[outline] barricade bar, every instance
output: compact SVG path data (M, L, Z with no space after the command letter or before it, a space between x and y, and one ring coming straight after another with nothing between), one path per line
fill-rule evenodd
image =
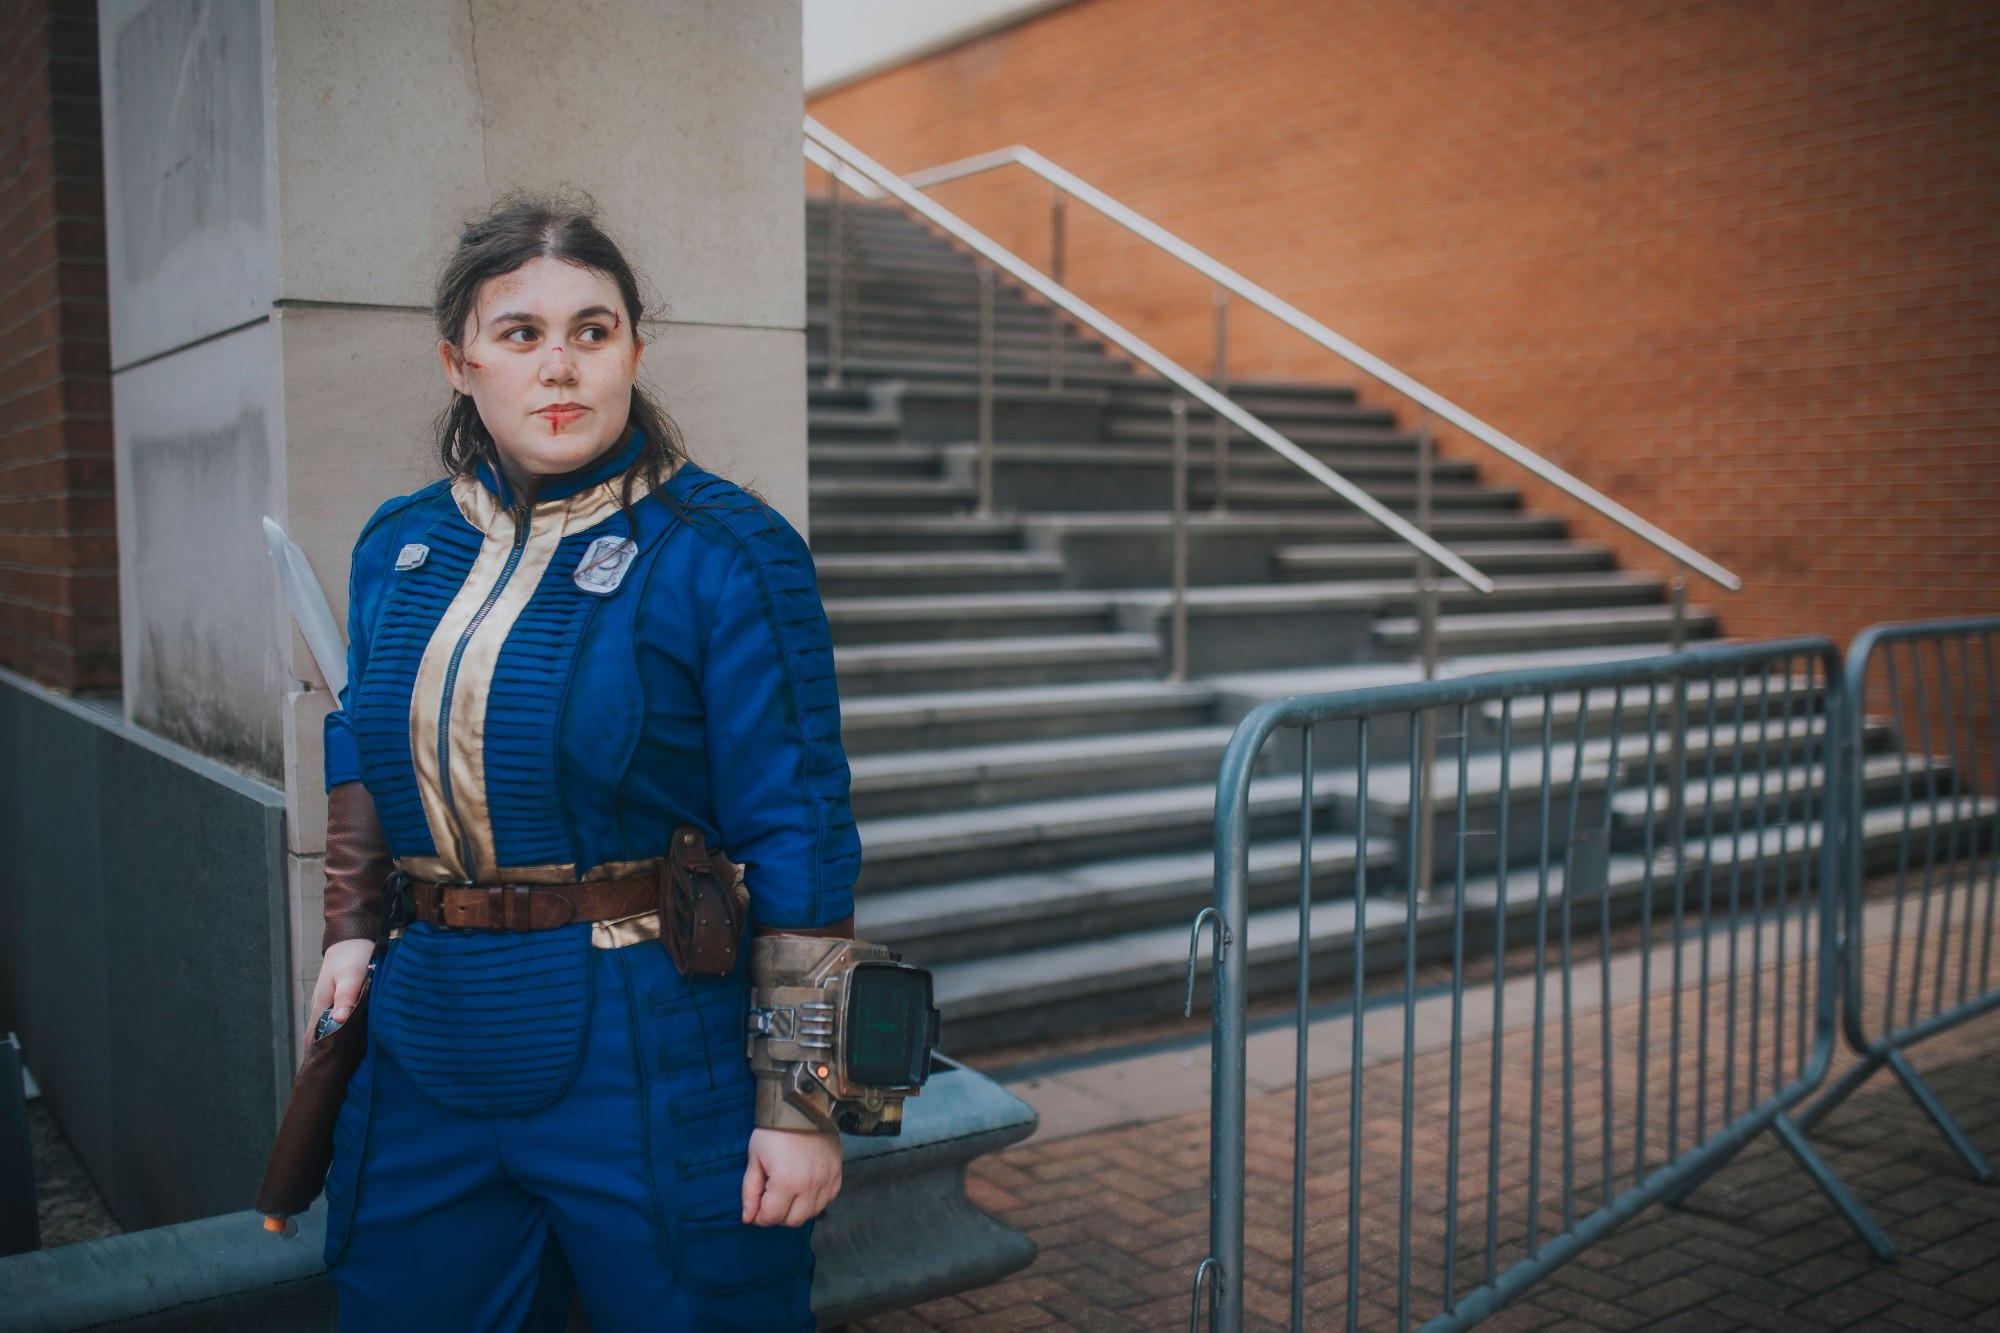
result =
M1843 1037L1862 1059L1799 1117L1802 1127L1814 1125L1883 1067L1890 1069L1976 1179L1993 1184L1996 1170L1903 1054L1927 1038L2000 1006L2000 982L1993 969L1996 899L2000 899L2000 634L2000 616L1875 626L1857 637L1848 655L1843 735L1845 950L1841 975ZM1870 873L1894 871L1887 941L1867 931L1864 895ZM1870 810L1870 790L1885 786L1893 795L1888 819ZM1885 750L1875 729L1886 723Z
M1789 1116L1825 1082L1833 1045L1845 797L1842 754L1849 682L1832 642L1807 638L1275 700L1250 712L1224 755L1216 804L1216 915L1231 946L1214 968L1209 1302L1214 1330L1239 1333L1245 1308L1246 991L1252 965L1269 976L1271 930L1295 920L1284 954L1297 994L1289 1300L1292 1327L1417 1328L1429 1333L1468 1328L1643 1208L1690 1192L1759 1133L1772 1131L1876 1254L1889 1256L1887 1239L1809 1146ZM1252 907L1248 871L1250 774L1299 770L1297 905ZM1314 1201L1331 1224L1340 1292L1308 1301L1304 1279ZM1314 883L1315 838L1355 838L1352 885ZM1339 983L1352 999L1316 1049L1310 986ZM1288 1225L1259 1201L1259 1226ZM1450 985L1420 975L1442 964Z

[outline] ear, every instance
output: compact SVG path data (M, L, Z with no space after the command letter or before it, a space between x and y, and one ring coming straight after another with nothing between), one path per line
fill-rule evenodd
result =
M438 343L438 352L445 376L453 389L461 394L469 395L469 382L462 360L454 346L447 339L440 339Z

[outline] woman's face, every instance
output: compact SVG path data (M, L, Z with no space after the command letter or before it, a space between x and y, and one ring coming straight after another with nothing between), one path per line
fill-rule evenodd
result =
M576 471L614 447L624 434L642 350L615 282L602 274L552 258L538 257L516 270L484 281L458 347L441 339L439 351L445 374L454 389L470 396L497 446L503 470L514 488L532 495L542 478Z

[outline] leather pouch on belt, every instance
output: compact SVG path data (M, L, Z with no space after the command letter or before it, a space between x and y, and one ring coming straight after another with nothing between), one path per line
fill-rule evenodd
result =
M749 894L740 868L719 851L710 851L701 830L691 824L677 828L661 881L662 940L677 969L686 976L721 976L733 973L748 920Z

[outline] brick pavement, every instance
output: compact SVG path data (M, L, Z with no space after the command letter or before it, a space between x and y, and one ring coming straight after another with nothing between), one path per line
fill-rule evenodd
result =
M1876 1264L1774 1138L1763 1134L1677 1211L1655 1206L1482 1325L1483 1329L2000 1329L2000 1191L1973 1183L1906 1094L1883 1074L1817 1127L1811 1141L1900 1246L1897 1264ZM1676 1008L1657 997L1612 1004L1608 1028L1589 1012L1572 1015L1576 1135L1563 1140L1559 988L1549 987L1539 1165L1529 1151L1534 1099L1531 1028L1502 1032L1500 1150L1490 1164L1485 1151L1491 1040L1468 1041L1460 1068L1457 1287L1462 1294L1485 1273L1487 1199L1493 1200L1495 1260L1501 1269L1526 1252L1529 1190L1538 1191L1544 1242L1560 1231L1564 1153L1574 1162L1579 1217L1602 1197L1604 1036L1611 1036L1612 1157L1624 1189L1635 1161L1639 1015L1647 1016L1648 1163L1659 1164L1673 1090L1679 1142L1690 1144L1699 1115L1712 1130L1722 1105L1724 1068L1738 1112L1750 1094L1749 1071L1797 1068L1796 1005L1788 1012L1782 1058L1773 1014L1763 1024L1752 1066L1747 977L1736 987L1711 988L1706 1062L1697 1059L1703 1005L1691 994L1678 1006L1684 1035L1678 1084L1664 1039ZM1207 1115L1197 1109L1143 1123L1037 1140L971 1168L968 1190L981 1205L1032 1234L1042 1251L1032 1268L998 1285L856 1325L869 1331L1184 1328L1191 1275L1207 1244ZM1403 1067L1400 1058L1372 1058L1363 1073L1358 1322L1363 1329L1395 1328ZM1342 1328L1348 1287L1348 1077L1343 1073L1309 1083L1306 1327ZM1291 1095L1289 1088L1249 1099L1248 1327L1285 1328L1289 1312ZM1412 1067L1412 1325L1441 1308L1451 1076L1449 1053L1421 1050ZM1976 1141L2000 1153L2000 1020L1973 1020L1919 1048L1914 1061ZM1369 1046L1382 1022L1401 1029L1399 1011L1368 1019ZM1874 943L1864 970L1878 978L1886 944ZM1205 1083L1198 1057L1185 1077Z

